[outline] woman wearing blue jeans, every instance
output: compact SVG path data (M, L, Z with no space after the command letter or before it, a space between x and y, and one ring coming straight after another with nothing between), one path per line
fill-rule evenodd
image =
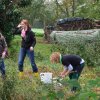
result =
M39 75L38 74L38 69L35 63L34 56L34 47L36 43L35 33L33 32L32 31L28 21L29 20L23 19L19 25L17 27L15 31L15 34L21 34L22 39L20 52L19 55L18 65L19 71L20 72L19 75L22 76L23 76L23 66L24 60L26 56L26 54L27 54L30 60L32 68L32 70L35 76Z

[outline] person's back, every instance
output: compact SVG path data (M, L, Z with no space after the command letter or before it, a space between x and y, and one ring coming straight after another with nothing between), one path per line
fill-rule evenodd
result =
M67 64L72 64L74 66L80 65L81 57L80 57L77 55L64 55L62 56L63 60L62 58L62 63L66 65Z

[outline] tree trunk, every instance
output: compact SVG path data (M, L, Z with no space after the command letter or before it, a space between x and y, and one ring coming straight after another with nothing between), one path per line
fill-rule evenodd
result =
M73 2L72 7L72 15L74 18L75 12L75 0L72 0L72 4Z
M69 12L67 7L66 10L67 17L69 17Z

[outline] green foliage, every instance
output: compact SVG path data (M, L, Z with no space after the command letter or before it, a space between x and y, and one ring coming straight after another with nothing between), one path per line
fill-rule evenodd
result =
M88 99L92 100L90 99L94 100L98 100L97 97L98 96L94 93L90 91L86 92L84 92L80 94L77 98L77 99L74 100L80 99L78 100L90 100Z
M33 25L34 28L34 23L37 22L42 22L42 23L44 26L45 28L45 25L50 25L54 24L58 16L59 17L61 16L56 15L56 9L55 11L56 7L55 8L56 5L54 1L48 1L51 3L47 4L49 3L44 0L32 0L31 5L32 6L28 6L23 9L23 8L19 10L22 12L22 18L26 18L30 21L31 25Z
M73 86L78 88L79 91L81 88L80 84L79 84L78 80L74 79L68 81L67 82L72 89Z
M39 61L43 61L44 59L43 55L39 52L38 51L35 55L36 59Z
M8 58L9 56L12 60L13 58L13 61L17 62L16 56L18 56L18 51L19 53L20 47L21 37L19 36L14 36L13 40L11 41L8 49L9 54Z
M14 7L11 1L9 0L3 0L0 5L0 7L3 9L0 9L0 12L2 12L0 15L1 16L0 21L1 23L0 24L1 28L0 29L6 38L7 43L8 43L12 40L13 34L12 33L12 29L15 23L13 21L15 20L13 11L14 9ZM16 20L17 22L17 19Z
M76 16L87 17L91 18L98 19L100 18L100 14L99 16L100 11L99 7L100 5L100 1L91 1L89 2L85 0L83 2L76 7Z
M70 30L68 34L67 32L65 36L64 33L60 34L61 33L56 34L55 33L53 37L54 39L54 43L51 50L52 52L57 51L61 52L63 54L75 54L79 55L84 59L85 59L86 64L89 66L99 66L100 62L100 47L99 49L100 43L99 44L100 40L100 32L99 30L97 35L96 33L90 35L82 34L82 32L79 36L78 32L76 35L76 33L72 33L72 35ZM51 35L53 35L52 33Z
M0 30L2 33L6 38L6 40L8 44L9 46L9 44L13 38L13 30L19 22L19 21L21 17L21 13L19 9L18 11L18 3L17 1L7 0L2 0L0 3L0 27L1 25ZM29 0L22 0L18 2L20 3L25 6L29 5L29 3L30 5ZM19 6L22 7L24 6Z
M14 95L15 91L14 92L16 80L15 77L11 76L13 77L7 78L4 80L3 79L3 84L1 88L0 86L0 99L4 100L8 100L6 99L11 100L11 97Z
M36 33L34 34L39 37L43 37L44 33L43 29L41 29L33 28L32 31Z
M36 20L38 20L44 22L42 20L44 16L44 14L43 13L45 8L44 7L44 0L31 0L31 5L26 7L25 6L23 10L23 8L19 8L22 13L22 18L24 18L28 19L31 24L32 26L34 22ZM29 0L25 0L27 1ZM22 0L22 1L23 1L24 0ZM33 25L33 27L34 27L34 26Z
M96 87L100 87L100 78L98 77L94 80L90 80L88 83L90 87L91 88Z
M21 7L25 7L29 5L30 5L32 0L19 0L18 4L20 8Z
M82 73L82 77L80 77L79 82L81 81L86 85L82 86L81 85L81 90L76 92L77 93L72 93L70 90L73 85L80 87L80 86L77 80L69 80L68 77L67 77L63 79L60 78L57 80L57 84L45 84L41 82L40 78L35 77L33 76L29 76L29 74L27 73L25 73L26 78L20 79L18 76L18 67L17 62L18 54L14 54L17 52L18 53L20 48L20 44L19 44L21 40L20 36L15 36L14 40L10 43L12 47L8 49L11 50L12 57L8 59L5 59L6 69L7 74L7 78L5 81L1 81L1 77L0 80L0 99L4 100L10 98L10 100L48 100L99 100L100 98L100 96L94 91L92 90L95 88L99 88L100 86L100 80L99 75L98 77L96 73L96 78L92 79L85 76L86 72ZM40 58L38 57L37 56L36 62L37 65L39 69L39 73L44 71L45 72L49 71L53 73L53 77L57 77L62 68L61 65L55 64L52 65L49 60L49 57L51 53L50 49L52 44L38 43L39 39L41 39L41 37L36 37L38 41L35 47L35 54L38 55L38 51L40 54L39 53ZM32 67L30 66L29 65L29 60L26 58L24 65L25 72L28 71L29 67ZM94 71L92 70L88 70L87 73L88 74L92 73L93 74L100 71L100 68L98 67L94 69L96 70ZM60 86L58 83L60 83L62 84L60 88ZM44 65L47 70L43 69L45 67L43 67ZM60 48L62 47L59 44ZM17 46L17 47L14 46L18 45ZM82 80L85 79L85 81ZM81 48L83 48L82 46ZM54 47L53 49L55 49Z

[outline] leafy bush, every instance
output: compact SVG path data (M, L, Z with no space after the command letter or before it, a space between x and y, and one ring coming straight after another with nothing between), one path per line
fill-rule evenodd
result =
M16 51L17 53L19 49L18 45L21 46L19 45L21 38L18 36L17 35L13 41L12 40L11 46L13 46L9 49L11 49L13 59L11 58L5 60L7 76L7 81L6 79L3 83L0 79L0 99L5 100L9 98L9 100L47 100L86 100L99 100L100 98L100 96L96 94L95 88L96 88L100 87L100 79L98 75L100 75L99 73L95 77L97 78L93 78L91 79L85 76L85 73L81 74L83 75L81 79L79 81L82 79L82 84L83 82L84 86L80 86L82 87L81 90L74 93L71 92L70 89L73 85L78 85L76 86L80 87L79 85L76 80L68 80L68 77L60 81L61 80L56 81L59 83L59 81L62 85L60 88L59 84L45 84L40 81L40 78L37 78L33 76L29 77L28 77L27 73L25 73L26 77L23 79L19 79L17 75L18 74L17 70L17 58ZM52 65L48 60L49 60L48 58L51 52L50 53L51 44L43 44L37 43L36 48L35 46L36 56L36 60L39 62L35 64L37 64L39 69L39 72L45 72L49 71L53 73L53 77L57 76L60 72L62 69L61 65L55 64ZM66 45L59 45L57 44L53 46L57 48L51 48L52 51L55 50L61 51L64 55L66 51L65 46ZM95 68L95 72L93 72L90 70L87 71L87 74L98 72L99 72L100 71L100 70L99 66L98 68ZM83 55L84 53L84 46L85 44L81 46L78 44L77 46L73 43L72 43L73 45L71 46L76 46L75 49L76 47L80 46L80 50L83 50ZM29 68L29 62L27 58L25 62L24 61L25 68ZM72 51L71 51L70 46L72 44L70 44L67 50L67 52L72 52L74 53L73 49ZM99 39L98 42L94 42L97 44L99 43ZM17 48L14 46L17 45ZM75 51L78 51L77 48ZM83 81L85 78L85 82ZM70 51L68 50L70 49ZM13 56L14 54L14 58ZM82 85L81 83L80 85ZM61 48L62 47L64 48Z
M90 66L98 66L100 63L100 47L99 49L100 45L100 32L99 30L97 35L97 33L95 33L92 35L81 35L80 33L80 37L78 33L77 34L77 35L73 33L74 34L69 33L65 35L62 35L58 33L59 36L54 38L57 38L54 40L55 44L53 44L53 46L51 50L52 52L54 51L58 51L62 53L63 54L67 54L65 53L71 54L75 54L79 55L84 59L85 59L87 65ZM61 37L63 38L60 38ZM55 42L56 41L58 42Z
M1 0L0 3L0 30L2 33L6 38L6 40L8 44L9 45L13 37L13 28L15 28L15 27L19 22L21 17L21 13L19 9L18 8L18 7L23 7L24 5L24 7L29 5L30 3L31 5L31 0L22 0L18 1L6 0ZM19 5L20 3L20 6Z
M15 87L16 80L15 76L13 76L9 78L7 77L5 81L4 79L2 86L0 88L0 99L3 100L11 100L12 98L15 94L15 89L14 91Z
M100 1L98 0L96 0L96 1L92 3L91 1L91 3L85 0L86 1L83 1L81 5L77 6L75 16L79 16L91 18L100 19L100 14L99 16L100 11L99 7L100 5Z

